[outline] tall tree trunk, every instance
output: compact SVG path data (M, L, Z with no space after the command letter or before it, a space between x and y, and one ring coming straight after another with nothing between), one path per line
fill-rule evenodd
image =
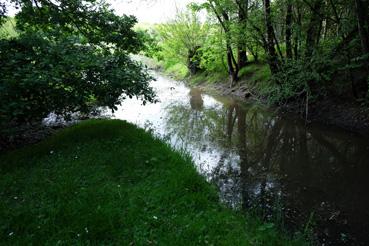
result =
M213 11L217 18L221 26L224 31L226 38L226 43L227 61L228 71L230 78L231 82L231 86L233 86L238 80L238 76L239 68L234 56L231 44L231 35L229 26L229 15L223 10L222 9L218 11L217 8L218 7L216 2L212 1L210 1L210 7Z
M267 32L267 38L266 36L267 41L266 46L268 54L268 63L273 74L277 73L279 69L279 62L277 54L275 49L274 38L274 29L272 25L271 14L270 0L263 0L264 6L265 23Z
M243 35L239 35L238 40L238 48L237 46L238 52L238 65L239 69L240 69L246 66L248 61L247 53L246 48L246 43L245 39ZM238 18L239 26L243 29L245 29L247 24L248 4L248 0L244 1L246 2L239 2L238 11Z
M295 33L294 38L294 58L297 60L299 57L299 51L301 36L302 18L301 11L299 6L296 6L297 15L297 19L296 22L298 26L299 27L297 32Z
M231 82L231 86L233 86L238 80L238 67L236 66L234 66L234 57L233 53L232 48L228 41L227 42L227 61L228 71L230 78Z
M239 45L238 48L238 66L240 69L246 66L248 61L247 52L244 47L243 45Z
M360 0L355 0L355 4L357 17L358 28L361 41L362 49L363 53L365 54L369 53L369 39L368 26L369 22L368 18L369 18L368 14L367 5L364 1Z
M360 87L360 91L362 91L364 97L368 95L368 87L369 65L369 31L369 21L368 6L368 2L364 0L355 0L355 4L357 17L357 21L360 39L361 40L362 52L365 57L364 58L364 67L365 79L362 79L359 86Z
M223 25L226 37L227 57L228 70L229 72L231 83L231 88L238 80L238 74L239 70L238 63L237 63L232 49L231 40L231 35L230 31L229 26L227 26L230 21L229 15L224 11L221 12L224 20Z
M323 1L321 0L315 0L312 5L311 8L311 16L310 21L308 27L306 41L306 54L305 52L306 57L311 57L315 49L317 42L319 34L319 28L321 25L320 10L322 6Z
M286 34L285 32L286 38L286 54L288 59L292 59L292 44L291 40L292 32L292 5L290 1L288 1L287 5L286 22Z

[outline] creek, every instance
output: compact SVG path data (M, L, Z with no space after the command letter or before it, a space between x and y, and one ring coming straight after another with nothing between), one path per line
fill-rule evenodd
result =
M187 87L184 83L163 76L154 71L154 76L158 80L150 82L161 102L143 105L138 99L126 99L112 117L126 120L152 132L169 143L175 148L190 154L199 173L218 187L221 201L235 209L255 212L266 220L282 225L292 231L300 231L312 234L320 245L369 245L369 197L367 188L369 188L369 142L367 138L339 129L317 124L305 125L305 122L293 116L281 115L274 110L253 102L242 102L231 97L209 95L196 88Z

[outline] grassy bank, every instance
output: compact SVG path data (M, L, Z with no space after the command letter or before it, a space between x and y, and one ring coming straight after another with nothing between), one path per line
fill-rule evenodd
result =
M241 87L253 92L256 95L260 97L267 97L276 86L270 81L271 75L270 70L267 64L261 63L250 63L249 65L241 69L239 73L239 80L232 90L235 91ZM194 85L210 86L217 85L223 85L228 88L230 85L229 77L226 71L212 73L204 72L184 78L188 80L188 82Z
M53 245L88 244L147 245L155 244L162 245L301 245L301 241L292 240L280 233L270 224L262 224L258 219L229 210L218 203L218 198L215 188L206 182L195 170L192 163L146 132L122 121L93 120L63 130L42 143L0 155L0 166L0 240L2 244L13 245L46 244Z
M239 71L239 81L231 88L229 78L226 70L215 72L200 72L195 75L190 75L186 67L178 64L168 67L162 62L156 61L155 59L145 58L144 63L149 65L150 68L155 69L177 80L182 80L193 86L197 86L206 92L212 94L218 94L235 97L243 100L250 99L260 102L268 106L276 107L282 112L289 112L294 114L304 120L337 127L364 135L369 135L369 110L367 101L353 100L349 99L341 100L339 96L325 97L320 97L309 95L309 103L307 108L306 97L302 90L297 97L296 90L300 88L298 84L286 83L282 86L278 85L273 79L268 65L262 62L256 63L250 63ZM179 67L178 71L175 69Z
M168 76L172 77L177 80L185 81L191 85L202 86L211 90L216 85L223 85L225 88L230 86L229 76L225 68L215 71L210 72L204 71L194 75L190 75L188 68L184 65L179 63L167 64L162 61L142 56L136 56L136 59L139 60L152 69L157 70ZM269 99L263 101L273 103L271 96L272 95L272 91L277 89L276 84L271 81L271 72L268 65L264 63L252 63L252 62L239 71L239 80L233 90L229 90L229 92L222 90L221 93L232 94L232 92L237 95L242 94L236 91L240 88L245 88L249 91L251 91L260 98ZM246 92L243 89L243 94Z

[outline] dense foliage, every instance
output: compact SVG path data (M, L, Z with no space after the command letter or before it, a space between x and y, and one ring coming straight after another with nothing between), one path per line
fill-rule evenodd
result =
M139 96L145 101L153 101L155 95L147 83L152 79L140 64L131 60L129 54L139 52L144 46L141 33L132 30L137 20L132 16L116 16L105 2L92 0L86 1L69 0L65 1L19 1L15 2L21 11L15 16L17 35L2 35L0 41L0 107L0 125L17 124L39 121L51 112L66 115L76 112L88 113L93 107L106 106L114 110L121 100L126 97Z
M200 45L198 54L202 71L209 74L221 71L228 74L232 85L237 83L251 64L255 62L268 65L272 78L268 82L268 97L271 101L279 103L294 100L334 98L356 101L361 101L368 97L369 31L369 5L367 1L361 0L308 0L244 0L205 0L200 4L196 3L190 4L187 11L207 11L207 21L197 22L197 26L206 26L206 29L199 29ZM156 28L162 38L160 44L165 52L161 53L165 60L169 59L173 60L173 54L183 61L191 53L189 46L185 47L178 45L182 43L181 36L172 36L170 40L165 38L167 33L172 33L182 26L190 26L194 23L188 18L181 18L179 22L165 24L165 35L160 34L162 27ZM182 36L191 37L191 32L182 27Z

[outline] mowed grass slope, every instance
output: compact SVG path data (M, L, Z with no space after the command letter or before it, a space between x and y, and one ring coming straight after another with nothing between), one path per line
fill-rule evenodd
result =
M163 143L144 131L128 123L116 120L94 120L85 122L63 130L39 144L0 155L0 241L2 245L174 245L301 245L301 241L293 241L279 232L273 227L264 225L255 218L239 214L219 204L216 189L196 173L192 163Z

